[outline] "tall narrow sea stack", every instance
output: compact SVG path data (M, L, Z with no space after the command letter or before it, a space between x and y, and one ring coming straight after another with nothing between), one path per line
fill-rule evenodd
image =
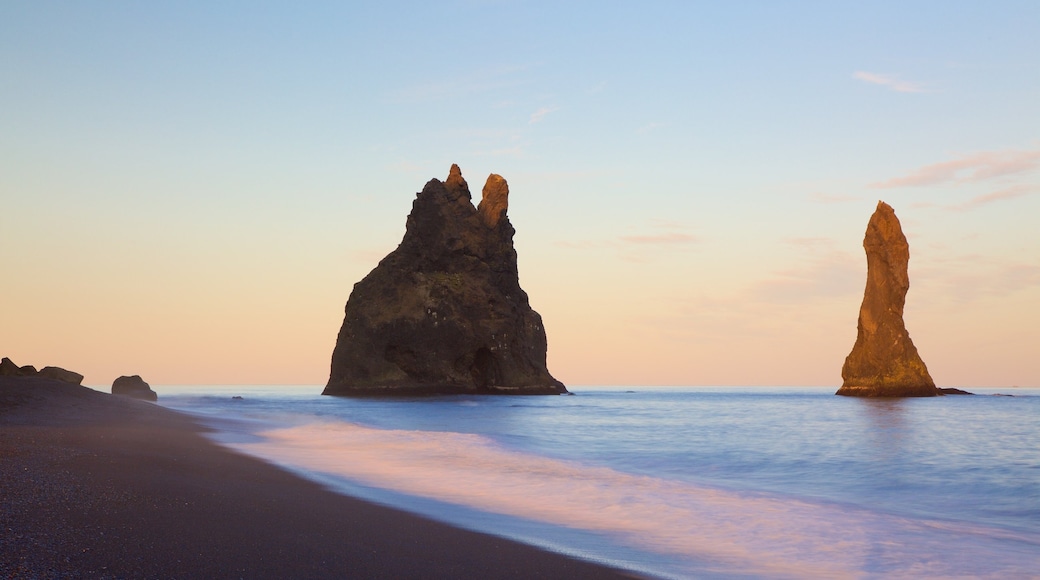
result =
M890 206L880 201L868 224L863 244L867 257L867 280L858 322L857 340L842 369L843 386L835 394L848 396L883 397L935 396L940 394L910 338L903 321L905 297L909 287L908 268L909 248L898 219Z
M529 305L528 297L519 284L513 238L515 231L507 217L508 185L501 176L490 174L478 208L472 205L470 191L457 165L452 165L447 181L430 180L414 200L403 241L354 287L345 307L345 317L333 352L330 377L323 394L349 396L406 396L432 394L560 394L568 392L562 383L552 377L546 367L547 341L541 318Z

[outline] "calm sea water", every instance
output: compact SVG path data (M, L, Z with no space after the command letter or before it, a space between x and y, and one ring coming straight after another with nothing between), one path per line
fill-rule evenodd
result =
M574 388L575 396L523 397L444 397L410 400L359 400L319 396L320 387L158 387L161 405L203 416L219 443L281 465L337 490L480 531L493 533L658 577L765 578L1040 578L1040 389L975 389L984 396L870 401L833 396L833 388Z

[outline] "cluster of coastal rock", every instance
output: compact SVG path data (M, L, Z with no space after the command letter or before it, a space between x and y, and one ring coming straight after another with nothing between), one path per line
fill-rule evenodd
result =
M526 292L519 285L513 226L507 217L509 190L506 180L493 173L487 178L479 204L474 206L469 188L457 165L452 165L446 180L431 179L414 200L402 242L353 288L345 307L344 319L333 350L329 380L322 394L345 396L404 396L439 394L568 394L567 388L550 374L546 366L547 340L541 317L530 306ZM857 339L842 368L843 383L836 395L867 397L931 396L968 393L955 389L937 389L905 326L903 313L908 286L909 246L893 209L880 201L868 224L863 244L867 259L867 280L857 326ZM80 384L84 376L58 367L20 367L5 357L0 365L0 376L36 376ZM112 383L112 393L153 401L158 397L138 375L120 377Z
M355 286L346 304L344 319L333 351L330 376L323 395L374 396L462 393L485 394L565 394L567 388L551 376L546 366L546 337L540 316L529 306L527 294L520 288L513 241L514 230L507 216L509 187L501 175L488 176L479 205L472 205L470 190L457 165L452 165L446 180L431 179L415 197L402 243ZM868 224L864 242L868 266L867 281L859 317L856 342L842 369L843 384L836 394L861 397L924 396L968 393L936 387L905 328L903 312L908 285L909 247L893 208L881 201Z
M47 366L39 370L32 365L19 366L7 357L3 357L0 361L0 376L29 377L37 377L55 380L80 385L83 379L83 375L55 366Z
M0 376L17 377L35 377L59 381L81 386L84 375L55 366L48 366L38 370L32 365L19 366L6 356L0 360ZM153 402L157 400L157 395L139 375L121 376L113 382L111 392L115 395L119 395Z

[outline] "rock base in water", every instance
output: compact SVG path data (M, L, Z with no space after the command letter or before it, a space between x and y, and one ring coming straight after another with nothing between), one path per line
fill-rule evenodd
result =
M906 329L903 320L905 297L909 287L908 269L909 247L893 208L880 201L869 222L863 243L867 258L867 281L859 316L856 342L842 369L843 384L836 394L863 397L915 397L940 395Z
M487 180L479 207L474 207L469 189L457 166L453 165L446 181L430 180L415 199L401 244L354 288L345 306L345 315L332 357L330 377L323 394L360 397L413 396L451 394L549 395L567 393L565 386L550 375L546 366L547 340L540 316L530 307L527 294L519 286L513 228L507 216L509 187L502 177L492 174Z
M947 388L940 388L938 389L942 395L975 395L973 393L956 388L949 387Z

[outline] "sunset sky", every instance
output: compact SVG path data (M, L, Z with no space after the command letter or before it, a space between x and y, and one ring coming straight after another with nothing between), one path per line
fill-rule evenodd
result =
M492 171L507 178L521 283L546 324L550 371L567 385L834 385L853 342L865 275L862 235L879 198L893 206L909 239L911 255L906 327L940 386L1040 386L1040 2L716 2L634 3L501 1L329 3L223 2L0 2L0 353L19 364L58 365L85 374L85 384L108 385L121 374L141 374L150 384L323 384L350 288L400 241L415 192L457 162L475 193Z

